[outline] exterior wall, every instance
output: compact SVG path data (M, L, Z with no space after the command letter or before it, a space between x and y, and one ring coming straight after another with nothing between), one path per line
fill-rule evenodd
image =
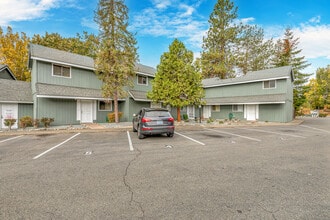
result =
M287 80L285 79L278 79L280 80L276 80L276 88L272 89L263 89L263 82L261 81L259 82L240 84L223 86L219 87L205 88L205 97L211 98L214 97L223 97L244 96L262 95L273 94L280 94L287 93L288 91L287 84Z
M36 82L40 83L44 83L60 85L67 86L78 87L87 88L100 89L102 85L102 82L98 79L96 75L92 70L88 70L72 67L71 68L71 78L66 77L52 76L52 63L49 63L38 61L36 66L36 70L38 73Z
M33 104L18 104L18 119L19 119L25 116L29 116L33 118Z
M285 104L269 104L265 105L259 105L259 119L260 121L279 122L287 122L286 117Z
M150 102L135 101L131 98L130 97L128 101L129 103L129 109L127 119L126 121L132 121L133 117L133 113L134 114L138 113L139 110L144 107L147 108L149 108L151 104L150 103Z
M37 103L36 110L37 110L35 118L42 119L40 118L45 117L54 118L54 122L50 125L60 125L81 124L79 123L81 122L76 120L77 116L76 115L76 100L70 99L55 99L39 98L37 99Z

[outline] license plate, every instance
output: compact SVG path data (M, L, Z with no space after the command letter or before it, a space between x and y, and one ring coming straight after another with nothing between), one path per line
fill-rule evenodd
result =
M162 125L163 123L163 121L157 121L157 125Z

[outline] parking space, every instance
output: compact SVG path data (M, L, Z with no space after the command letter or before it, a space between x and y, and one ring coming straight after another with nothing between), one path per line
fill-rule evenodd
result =
M154 136L139 140L135 132L130 131L57 133L45 133L11 136L0 135L0 162L1 168L0 219L15 219L19 218L38 219L149 219L216 219L220 218L227 219L325 219L330 218L329 162L330 148L329 121L307 121L298 125L291 125L252 127L225 127L193 129L179 129L172 138L165 136Z

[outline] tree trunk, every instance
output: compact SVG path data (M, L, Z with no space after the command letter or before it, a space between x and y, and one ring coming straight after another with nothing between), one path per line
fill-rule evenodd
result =
M118 103L118 94L119 93L115 92L114 97L114 105L115 119L115 123L119 123L119 118Z
M181 120L181 118L180 107L177 107L177 121L180 122Z

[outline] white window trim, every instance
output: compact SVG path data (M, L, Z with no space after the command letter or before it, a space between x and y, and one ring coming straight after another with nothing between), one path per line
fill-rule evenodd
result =
M137 75L137 85L149 86L148 85L148 81L149 81L147 76L139 75ZM139 77L143 77L146 78L146 84L139 83Z
M263 89L276 89L277 85L277 81L275 79L273 80L267 80L263 81L262 85ZM265 82L270 82L271 81L275 81L275 86L273 87L266 88L265 86Z
M55 77L70 78L71 78L72 74L71 68L72 67L61 64L56 63L52 63L52 76ZM70 74L70 76L69 77L65 76L54 75L54 65L64 67L69 68Z

